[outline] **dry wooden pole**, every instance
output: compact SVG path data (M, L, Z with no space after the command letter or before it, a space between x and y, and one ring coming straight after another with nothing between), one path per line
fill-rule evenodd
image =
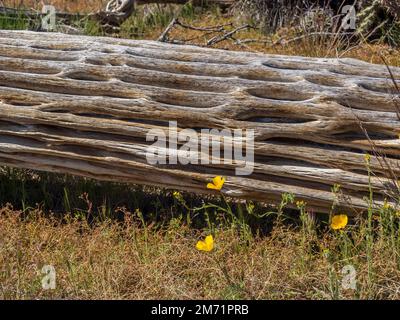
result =
M366 152L386 154L386 159L372 156L369 166L373 172L371 185L378 201L382 201L395 187L392 179L400 173L400 128L395 105L399 95L395 90L386 67L349 59L328 59L235 52L155 42L22 31L0 31L0 163L4 165L73 174L98 179L160 186L199 193L214 192L206 189L206 185L216 174L228 178L222 192L228 196L265 201L278 201L283 192L290 192L320 211L328 211L334 199L331 189L334 184L340 184L342 192L338 199L342 207L361 209L367 207L363 197L368 196L368 176L364 156ZM252 176L235 176L234 165L151 165L146 160L146 149L152 143L145 140L150 129L168 129L168 121L178 121L178 128L255 129L255 167ZM400 68L392 68L393 77L400 82Z

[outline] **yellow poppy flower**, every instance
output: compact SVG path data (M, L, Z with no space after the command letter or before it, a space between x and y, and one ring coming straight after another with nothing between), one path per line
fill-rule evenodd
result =
M385 198L383 206L384 211L385 210L391 210L392 208L392 207L388 202L386 198Z
M204 241L198 241L196 245L196 249L200 251L204 251L209 252L213 250L214 244L214 240L212 235L208 235L205 239Z
M306 206L306 203L303 201L297 201L296 204L297 208L300 209Z
M183 198L182 194L180 192L176 191L174 191L173 194L173 196L176 200L181 201Z
M213 180L213 182L212 183L208 183L207 186L208 189L221 190L225 182L225 178L224 178L220 176L216 176Z
M339 215L332 216L331 227L333 230L337 230L345 228L348 222L348 218L347 215L343 214Z

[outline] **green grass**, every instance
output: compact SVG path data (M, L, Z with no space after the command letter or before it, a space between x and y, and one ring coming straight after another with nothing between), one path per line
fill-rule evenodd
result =
M146 220L161 225L171 219L178 218L185 221L192 227L199 228L206 226L211 229L219 225L235 223L239 226L248 226L258 233L266 233L270 228L270 224L263 217L273 213L273 209L254 202L241 203L228 201L224 198L217 198L209 196L199 196L179 192L179 196L174 196L172 191L155 188L99 181L67 175L30 171L5 167L0 170L0 205L4 206L8 203L12 204L15 209L25 212L34 209L38 209L45 213L52 213L61 216L66 213L76 216L85 217L91 221L95 220L120 219L124 211L137 212L142 212Z
M279 299L400 299L397 288L400 281L400 219L398 209L386 205L381 208L370 208L370 214L353 217L342 230L331 230L328 216L316 214L309 210L305 202L298 202L293 195L284 194L280 205L267 207L252 202L234 203L222 197L207 198L155 189L100 182L68 176L5 168L0 176L0 203L4 206L0 211L0 298L10 299L41 298L79 298L122 299L149 298ZM57 272L57 286L55 290L42 289L40 269L45 265L53 265ZM212 252L200 252L195 249L196 241L211 233L216 241ZM347 278L352 270L356 271L354 288L348 286ZM287 209L289 204L297 206L297 210Z
M30 23L23 15L20 15L12 16L4 14L0 14L0 29L13 30L23 30L28 29L31 24Z

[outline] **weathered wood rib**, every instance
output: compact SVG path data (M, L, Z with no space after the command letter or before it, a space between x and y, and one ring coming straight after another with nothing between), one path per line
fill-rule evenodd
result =
M329 211L334 197L330 190L334 184L341 184L340 206L362 210L367 206L364 198L368 193L368 177L364 157L364 153L378 151L386 156L385 160L372 156L370 165L374 175L370 181L378 202L389 196L391 190L396 189L391 179L400 173L400 127L395 108L399 98L386 67L349 59L329 59L297 57L226 51L153 42L20 31L0 31L0 163L4 165L73 174L97 179L153 185L207 194L206 184L217 174L228 177L223 192L230 196L265 201L279 201L282 192L291 192L319 211ZM146 160L146 150L151 143L145 141L148 130L156 128L167 129L168 121L178 121L178 128L255 129L255 168L252 176L235 176L235 165L150 165ZM400 85L400 69L392 68L393 75ZM373 147L359 124L367 131Z

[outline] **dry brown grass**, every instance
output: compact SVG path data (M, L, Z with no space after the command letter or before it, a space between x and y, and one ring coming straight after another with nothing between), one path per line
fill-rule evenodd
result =
M255 237L244 241L232 227L215 229L216 248L212 253L198 252L194 245L201 235L177 220L171 220L167 227L158 230L141 225L134 215L127 214L125 221L120 223L109 221L90 226L85 222L66 218L62 221L44 216L38 211L32 211L23 219L21 213L4 207L0 212L0 298L7 299L60 299L270 299L399 298L400 273L398 267L398 251L392 251L385 241L376 241L373 248L373 283L368 282L368 267L361 239L355 232L354 243L362 249L346 260L337 259L332 262L333 256L337 254L339 237L330 231L311 246L309 241L316 241L310 236L305 243L303 229L277 226L269 237ZM351 262L357 270L357 290L340 290L341 268ZM45 265L53 265L56 270L56 290L44 290L41 286L41 268ZM322 247L331 251L328 255L323 255Z
M103 8L108 1L102 0L48 0L44 1L34 0L3 0L1 1L5 6L17 8L17 7L32 8L36 10L40 10L44 3L49 5L53 5L57 10L65 12L89 12Z
M251 51L269 54L292 55L318 57L346 57L360 59L367 62L382 64L382 56L384 56L389 65L400 66L400 49L381 43L377 43L373 44L369 43L349 44L342 41L344 45L341 49L327 37L306 37L294 42L289 42L297 37L292 34L290 30L281 30L279 33L269 36L262 35L258 30L251 29L238 32L235 38L239 40L256 39L263 41L268 40L273 43L283 40L280 44L266 44L261 42L249 43L244 46L239 45L229 39L214 46L215 48L239 51ZM198 27L216 26L231 23L235 25L232 29L240 25L240 19L233 17L215 16L209 13L207 13L186 23ZM201 32L176 27L170 34L172 39L191 39L200 36ZM148 39L157 39L162 32L164 28L156 28L150 30L144 37ZM202 38L193 42L199 45L204 45L206 41ZM285 41L290 43L285 45Z

